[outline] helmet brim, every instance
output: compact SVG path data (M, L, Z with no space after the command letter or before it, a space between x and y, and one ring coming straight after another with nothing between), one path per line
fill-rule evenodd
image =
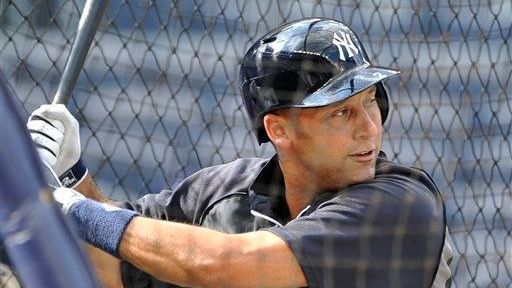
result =
M369 64L349 71L331 79L320 88L313 93L306 97L298 103L294 103L291 107L317 107L329 105L346 99L366 89L375 84L401 73L401 71L397 70L373 66Z

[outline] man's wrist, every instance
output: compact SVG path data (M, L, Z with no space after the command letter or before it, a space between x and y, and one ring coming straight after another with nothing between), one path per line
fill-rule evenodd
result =
M125 209L121 209L107 204L101 203L88 199L83 199L73 204L69 210L69 214L77 226L80 237L90 244L116 257L119 257L119 246L126 227L133 218L140 215L133 211Z

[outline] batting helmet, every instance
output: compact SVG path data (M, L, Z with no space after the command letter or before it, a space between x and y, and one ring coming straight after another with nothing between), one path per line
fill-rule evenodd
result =
M245 55L241 63L239 83L241 92L245 106L250 118L259 143L268 142L268 137L263 126L263 117L268 111L291 107L320 107L346 99L375 84L377 88L377 102L381 111L383 124L388 114L388 101L387 90L381 81L399 73L401 71L374 66L371 64L363 47L355 33L343 23L334 20L318 18L311 18L285 24L273 30L262 37L252 45Z

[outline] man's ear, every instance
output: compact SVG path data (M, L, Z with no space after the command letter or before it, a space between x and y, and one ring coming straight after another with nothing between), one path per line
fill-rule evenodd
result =
M263 121L264 127L269 138L275 146L280 146L286 144L289 140L289 136L286 129L286 119L282 116L277 114L269 113L264 116Z

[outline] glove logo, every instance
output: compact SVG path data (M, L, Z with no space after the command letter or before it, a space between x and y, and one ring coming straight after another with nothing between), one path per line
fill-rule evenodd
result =
M60 179L62 183L63 186L67 187L71 187L78 181L76 177L74 175L72 171L73 170L69 170L62 175L61 175Z
M348 58L352 57L357 54L359 54L359 51L357 47L353 42L351 37L346 33L340 32L335 32L333 38L332 43L338 48L340 60L341 60L345 61L347 57Z

